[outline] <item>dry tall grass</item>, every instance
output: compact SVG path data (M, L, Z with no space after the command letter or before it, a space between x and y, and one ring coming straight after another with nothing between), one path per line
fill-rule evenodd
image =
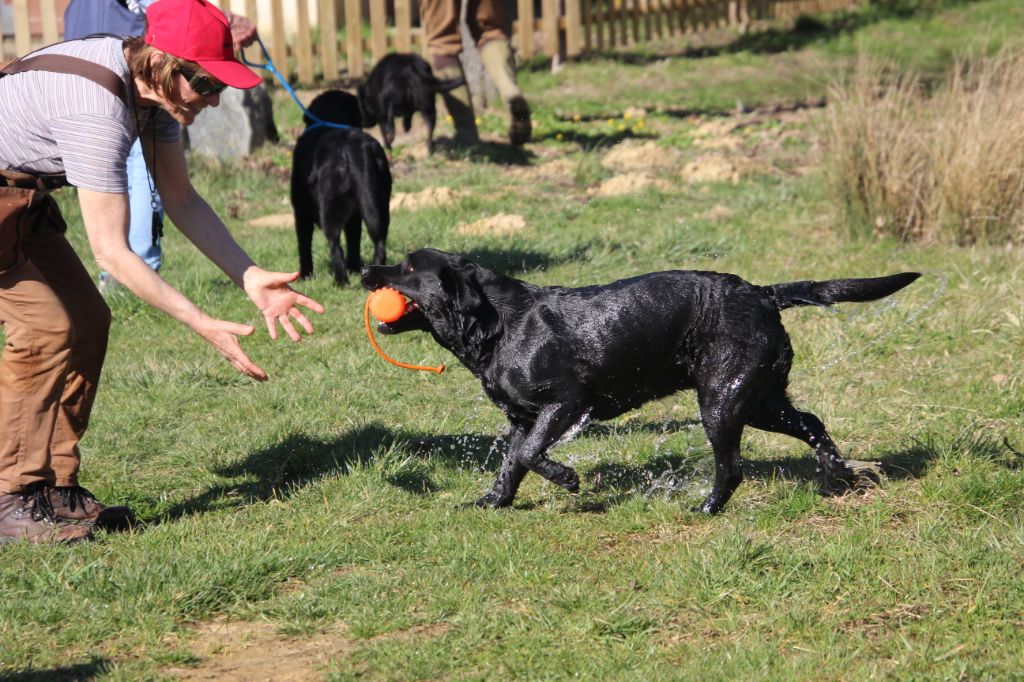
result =
M827 109L825 131L829 152L826 164L830 191L836 198L853 233L887 234L906 240L938 241L962 244L1024 242L1024 53L1004 52L992 57L961 61L941 85L928 93L917 74L892 75L892 68L862 57L851 78L830 87L831 106Z

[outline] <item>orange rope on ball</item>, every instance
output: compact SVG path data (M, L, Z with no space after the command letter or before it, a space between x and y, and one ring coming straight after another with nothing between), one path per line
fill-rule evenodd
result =
M370 320L370 299L368 296L364 311L364 321L367 334L374 349L386 360L390 363L400 367L412 370L431 371L439 374L445 371L445 366L443 363L435 367L408 364L395 360L390 357L380 348L373 335Z

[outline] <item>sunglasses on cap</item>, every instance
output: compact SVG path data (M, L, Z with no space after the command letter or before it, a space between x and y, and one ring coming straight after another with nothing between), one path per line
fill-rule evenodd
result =
M179 73L186 79L190 88L197 94L203 96L209 96L221 93L222 91L226 89L227 85L215 80L208 76L199 74L193 71L183 68L178 68Z

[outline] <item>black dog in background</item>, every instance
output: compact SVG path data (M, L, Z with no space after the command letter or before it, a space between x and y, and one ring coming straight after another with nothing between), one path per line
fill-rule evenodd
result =
M793 352L779 312L787 307L875 300L894 293L919 278L916 272L876 278L792 282L759 287L731 274L691 271L658 272L586 288L540 287L496 273L460 257L427 248L409 254L400 265L364 267L361 281L366 289L395 288L411 300L411 309L397 321L377 327L383 333L426 330L479 378L487 395L510 419L509 447L492 490L475 502L479 506L502 507L511 505L524 475L530 470L575 493L580 479L573 469L548 458L548 450L580 430L589 419L606 420L683 389L696 389L702 423L715 454L714 486L698 510L717 514L741 482L740 439L745 426L789 435L811 445L828 477L852 487L868 483L872 477L847 465L818 417L795 409L786 393Z
M303 116L307 127L298 139L294 150L291 180L291 201L294 213L301 275L304 279L313 273L312 238L315 223L322 228L329 244L334 280L341 285L347 284L349 271L358 272L362 265L360 250L361 225L364 221L374 247L373 264L385 263L386 240L389 226L392 178L387 157L379 143L361 130L362 122L359 100L352 94L338 90L331 90L318 95L307 108L309 113L322 121L350 126L347 130L319 125L309 115ZM345 252L339 242L342 230L345 235Z
M373 68L367 79L358 89L359 100L362 107L363 125L368 128L379 123L385 147L390 151L395 135L395 118L402 118L405 132L409 131L413 114L418 111L422 114L428 129L428 150L432 153L434 149L433 134L436 123L436 95L459 86L463 83L462 79L441 80L435 77L430 66L422 57L412 54L391 53L380 60Z

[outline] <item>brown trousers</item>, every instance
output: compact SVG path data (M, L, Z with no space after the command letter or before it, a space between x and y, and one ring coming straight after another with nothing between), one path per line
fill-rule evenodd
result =
M452 63L452 59L458 57L462 51L462 40L460 30L460 0L420 0L421 21L427 37L428 50L433 60L435 68L443 68ZM466 11L467 26L478 47L492 40L508 38L506 31L505 0L468 0Z
M65 224L55 200L35 190L0 186L0 324L7 335L0 361L0 493L18 492L37 481L57 486L76 486L80 460L78 444L86 429L106 351L111 312L77 255L64 236Z

